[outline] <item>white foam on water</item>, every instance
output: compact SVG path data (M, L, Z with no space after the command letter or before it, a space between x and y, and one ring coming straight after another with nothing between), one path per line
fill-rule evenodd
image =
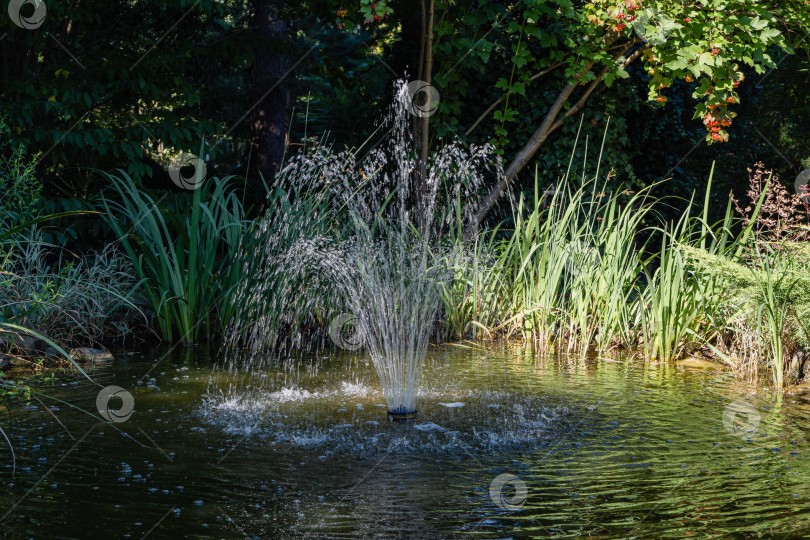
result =
M427 422L429 423L413 425L414 429L421 431L435 431L444 432L446 429L432 422Z
M361 383L354 383L343 381L341 384L341 392L347 395L360 397L364 397L373 392L373 389Z
M283 388L272 393L267 396L269 400L279 403L284 403L292 401L300 401L318 396L318 392L312 393L308 391L294 388Z
M251 409L255 407L255 403L249 402L239 395L238 397L224 398L220 401L211 403L211 408L215 410L226 411L232 411L237 412Z
M292 443L297 446L304 447L316 447L321 445L327 441L329 437L325 434L320 435L297 435L292 437Z
M293 383L283 387L258 388L208 395L199 411L203 419L228 434L256 437L279 448L294 447L329 455L372 455L396 450L403 453L490 452L494 449L526 447L532 448L554 436L554 432L564 428L592 408L585 403L573 408L550 403L544 398L500 391L477 390L463 402L454 400L471 394L456 390L436 399L426 400L426 404L436 407L435 423L422 416L416 425L384 421L386 404L377 403L379 391L358 383L336 382L335 386L302 389ZM367 393L372 393L370 398L354 398ZM458 409L451 412L441 412L445 409ZM599 415L590 415L596 422Z
M242 424L231 424L225 427L223 431L230 435L242 435L247 437L251 435L255 432L260 432L260 428L258 430L256 424L251 424L246 423Z

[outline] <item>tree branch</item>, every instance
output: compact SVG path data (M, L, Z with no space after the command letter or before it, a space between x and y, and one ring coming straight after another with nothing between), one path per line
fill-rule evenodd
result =
M579 83L569 83L562 89L554 103L547 113L541 125L532 135L524 146L511 161L504 174L486 196L464 231L465 238L469 238L478 227L483 219L509 184L528 163L548 138L550 134L561 126L567 118L583 109L589 98L598 85L602 82L604 75L613 68L607 65L596 79L592 81L579 101L558 120L557 119L562 109L577 87ZM641 41L636 37L625 44L621 51L612 57L614 62L619 59L636 44ZM640 56L647 47L643 47L622 62L623 68ZM580 76L588 73L596 63L591 60L581 72Z

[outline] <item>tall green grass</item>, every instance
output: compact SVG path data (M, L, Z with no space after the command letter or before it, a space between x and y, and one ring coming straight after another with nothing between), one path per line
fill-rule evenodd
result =
M542 193L536 181L532 201L520 196L513 210L513 229L502 231L498 240L495 232L478 238L466 272L459 271L453 289L445 294L445 313L452 314L451 327L458 336L471 329L489 335L521 336L548 342L563 338L569 346L582 348L594 343L601 347L630 343L634 335L628 329L635 292L634 286L640 275L641 265L634 235L649 211L646 190L636 194L604 193L592 183Z
M734 235L735 222L730 201L720 222L709 224L710 194L715 169L711 169L702 206L691 199L678 220L653 227L643 225L654 214L657 203L646 189L634 194L601 191L594 180L578 185L570 180L550 195L541 193L537 181L531 201L521 195L513 208L513 227L479 235L444 295L446 324L452 338L505 336L535 339L581 353L590 348L602 350L619 347L640 350L650 359L670 360L701 351L716 354L733 364L728 345L742 340L753 331L758 336L752 353L768 365L774 384L782 386L790 346L783 343L789 328L802 328L786 300L797 296L785 281L797 265L773 254L754 250L757 244L751 236L753 221ZM748 276L740 278L736 269L747 269ZM754 216L763 203L758 200ZM657 249L649 242L656 237ZM781 264L777 272L771 266Z
M514 200L510 225L502 224L465 242L459 201L456 224L440 242L454 246L448 261L455 278L442 288L443 311L441 321L446 336L452 339L510 337L536 340L573 353L619 348L639 350L650 359L671 360L698 352L713 353L736 367L754 361L767 366L774 385L784 385L790 357L801 343L802 314L810 311L810 279L801 277L801 263L763 248L751 231L763 199L757 201L754 217L742 228L734 218L730 202L721 221L709 224L713 168L702 206L691 197L679 219L650 226L661 203L652 196L653 186L634 192L607 189L605 181L566 175L557 190L542 191L537 174L533 191ZM247 223L243 208L225 180L213 180L194 193L190 208L176 215L167 212L124 175L110 177L117 197L103 201L108 219L145 285L163 337L190 342L225 332L229 344L261 342L270 347L296 340L300 345L308 330L327 327L329 314L343 309L324 273L301 264L308 249L326 253L355 234L342 200L325 185L302 190L281 182L269 195L270 211L259 221ZM251 328L253 335L237 335L238 328Z
M242 203L230 186L230 178L208 180L194 191L189 207L178 213L168 212L149 194L139 189L127 174L120 170L118 176L106 173L116 197L105 197L102 202L106 220L131 259L138 277L144 281L144 289L154 311L158 330L165 340L190 343L222 333L233 314L231 297L242 277L243 267L239 262L240 248L247 224Z
M646 287L640 293L643 342L645 354L652 358L670 360L696 349L718 333L718 319L728 283L710 266L694 265L690 254L699 253L714 257L734 258L738 252L738 241L731 235L732 217L730 200L724 216L720 223L711 226L708 222L710 195L714 172L714 167L709 176L701 214L692 215L695 208L694 197L690 199L685 211L676 222L654 229L661 235L661 248L645 262Z
M447 338L460 340L468 336L474 339L493 337L490 328L497 326L498 322L507 312L499 301L499 296L506 287L501 274L490 270L489 261L494 260L495 247L498 231L497 229L485 235L477 236L473 239L469 253L455 258L452 262L453 279L442 287L442 298L444 307L443 320ZM463 230L459 227L453 241L456 246L460 245Z

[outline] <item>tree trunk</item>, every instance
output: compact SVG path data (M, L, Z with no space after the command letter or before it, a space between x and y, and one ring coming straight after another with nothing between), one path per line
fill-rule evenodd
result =
M417 201L417 214L420 226L425 226L427 218L426 211L428 204L427 197L429 196L427 184L427 163L429 156L429 125L430 115L426 114L419 119L419 162L416 193ZM420 75L429 87L432 81L433 49L434 16L435 6L435 0L430 0L426 14L422 15L426 17L424 26L423 45L422 49L423 55L420 66ZM424 0L421 5L424 9ZM416 100L416 95L411 97ZM430 108L430 102L427 107Z
M287 144L287 128L289 120L290 98L288 90L280 83L288 71L288 63L283 51L283 42L285 31L285 23L277 17L277 12L272 2L264 0L251 0L253 11L253 25L257 34L252 71L252 101L255 105L250 124L251 136L255 150L255 158L251 162L251 172L254 177L261 175L269 186L282 165Z

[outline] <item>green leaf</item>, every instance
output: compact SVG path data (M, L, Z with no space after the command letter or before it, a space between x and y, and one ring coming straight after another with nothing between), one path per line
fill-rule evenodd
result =
M684 58L680 57L666 64L667 68L674 71L686 69L688 65L687 60Z

